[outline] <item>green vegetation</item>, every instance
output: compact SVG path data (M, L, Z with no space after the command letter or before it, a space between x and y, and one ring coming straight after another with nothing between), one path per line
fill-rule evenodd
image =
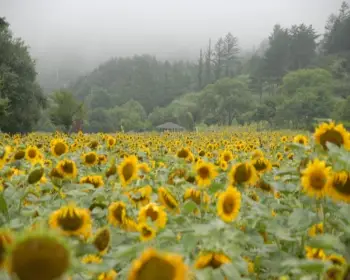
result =
M238 38L229 33L213 43L210 39L207 46L199 51L198 61L179 61L175 62L161 61L149 55L141 55L128 58L114 58L102 64L86 76L81 77L63 90L73 94L60 110L54 102L42 113L46 100L35 80L36 76L33 63L22 41L13 38L6 22L2 19L0 40L8 43L0 47L0 101L1 129L5 131L19 131L32 128L49 131L58 127L70 131L73 119L84 118L84 130L89 132L151 129L160 124L169 121L175 122L190 130L199 125L229 125L264 121L272 128L286 128L309 129L317 118L335 119L346 124L350 122L349 108L350 99L350 10L345 1L337 14L330 16L325 26L325 34L318 34L313 27L302 24L289 27L275 26L267 40L255 53L247 55L240 51ZM84 114L72 114L77 104L82 104ZM56 89L52 95L58 94Z

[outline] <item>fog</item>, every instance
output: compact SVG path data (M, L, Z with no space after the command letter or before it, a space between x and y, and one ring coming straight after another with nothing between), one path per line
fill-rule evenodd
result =
M135 54L150 53L162 59L183 58L194 58L198 53L199 49L207 44L209 38L215 40L229 31L239 38L239 42L242 49L251 49L267 37L276 23L286 26L302 23L311 24L322 34L328 15L339 10L342 0L219 0L213 1L203 0L64 0L0 0L0 16L5 16L10 24L15 35L21 37L30 45L32 54L40 61L44 58L56 59L64 55L83 57L87 61L101 61L113 56L127 56Z

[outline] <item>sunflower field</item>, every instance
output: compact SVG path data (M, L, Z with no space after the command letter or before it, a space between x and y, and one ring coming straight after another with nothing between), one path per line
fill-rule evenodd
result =
M350 134L342 125L331 123L321 123L312 134L289 131L257 131L250 127L203 132L117 134L47 134L33 133L25 136L1 134L0 156L1 175L0 188L0 279L35 280L103 280L126 279L130 280L241 279L323 279L350 280Z

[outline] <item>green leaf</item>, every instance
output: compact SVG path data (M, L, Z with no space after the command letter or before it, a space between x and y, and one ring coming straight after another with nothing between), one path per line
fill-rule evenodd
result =
M194 202L190 200L191 201L188 201L184 204L183 209L183 213L188 214L188 213L192 213L197 207L197 204Z
M317 273L321 273L323 272L325 267L325 263L323 261L319 260L301 260L299 264L299 268L300 268L305 271L310 272Z
M329 234L325 234L323 235L319 235L310 240L309 245L310 246L314 248L319 248L327 250L335 250L345 252L346 250L346 246L341 242L340 242L339 238Z
M1 194L0 192L0 210L2 214L6 217L7 222L9 222L10 218L9 216L7 204L5 199L2 192Z
M232 263L228 263L228 264L223 265L222 264L221 269L226 277L229 279L237 279L237 280L241 279L240 273L238 272L236 268Z

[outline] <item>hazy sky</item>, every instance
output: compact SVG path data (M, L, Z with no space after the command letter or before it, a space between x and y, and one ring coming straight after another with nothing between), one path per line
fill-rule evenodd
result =
M209 37L215 40L229 31L238 37L242 48L251 48L259 43L269 35L274 24L279 23L284 26L301 23L313 24L319 32L323 32L324 25L329 15L339 9L342 0L0 0L0 16L5 16L9 22L15 35L22 37L31 46L31 50L35 57L63 52L97 56L104 58L111 56L120 56L144 53L158 54L163 57L176 53L192 54L197 53L199 48L205 46Z

